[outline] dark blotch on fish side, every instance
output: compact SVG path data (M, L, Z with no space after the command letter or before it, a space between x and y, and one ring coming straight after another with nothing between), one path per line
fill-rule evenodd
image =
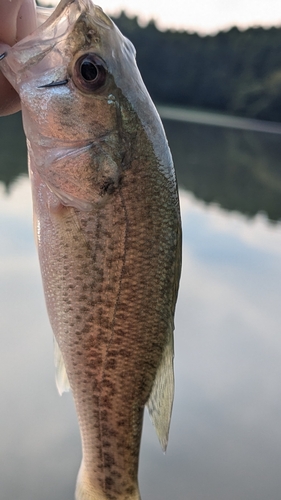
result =
M113 479L109 476L105 477L105 482L107 489L111 489L114 483Z
M4 59L7 55L7 52L5 52L1 54L0 57L0 61Z

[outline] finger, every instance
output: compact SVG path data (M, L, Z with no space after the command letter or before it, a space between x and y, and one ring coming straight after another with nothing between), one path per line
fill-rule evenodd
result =
M0 41L12 46L18 41L33 32L36 27L36 13L34 0L0 0ZM4 115L12 113L20 109L20 101L15 91L0 72L0 115Z
M37 25L36 16L36 6L34 0L26 0L22 2L22 3L18 12L17 20L16 35L17 41L21 40L21 39L30 34L35 30Z
M28 35L36 29L36 8L34 0L0 0L0 40L5 43L11 46L21 39Z

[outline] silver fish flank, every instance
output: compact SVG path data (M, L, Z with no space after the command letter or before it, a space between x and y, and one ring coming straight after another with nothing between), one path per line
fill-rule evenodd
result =
M174 390L173 363L173 342L174 316L181 266L181 229L176 179L169 149L160 119L144 85L136 65L134 48L102 10L89 0L62 0L54 12L33 34L12 47L0 46L7 54L0 62L0 67L21 97L24 127L27 139L34 210L34 227L48 312L55 339L55 352L57 371L57 383L60 393L70 387L74 398L81 434L83 457L77 481L76 500L139 500L138 465L144 407L147 406L163 450L167 445Z

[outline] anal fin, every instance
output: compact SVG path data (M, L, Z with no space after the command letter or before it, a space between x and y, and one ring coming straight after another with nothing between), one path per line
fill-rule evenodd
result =
M70 386L68 378L66 371L64 362L61 351L55 338L54 339L54 358L56 373L56 385L59 393L61 396L63 392L69 392L70 390Z
M173 360L174 356L173 339L173 329L170 330L167 344L164 350L162 359L157 372L149 399L146 405L148 409L150 417L155 428L159 441L164 452L166 451L167 446L174 394L174 379Z

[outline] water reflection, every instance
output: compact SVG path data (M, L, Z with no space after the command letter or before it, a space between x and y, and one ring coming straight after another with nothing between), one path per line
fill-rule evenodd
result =
M213 204L207 205L182 189L181 202L183 221L183 271L176 320L176 395L168 453L163 456L151 425L146 417L142 446L140 475L143 500L246 500L279 500L281 484L280 472L281 450L281 347L280 324L281 268L281 227L279 223L273 225L262 215L249 219L238 213L229 213ZM1 419L0 436L0 480L2 497L21 500L71 499L80 458L80 444L75 414L70 395L59 397L55 389L52 355L52 337L46 313L32 233L30 187L25 177L12 185L9 197L1 188L0 197L0 301L1 343L0 366Z
M216 202L222 207L229 210L236 210L251 216L261 211L265 212L273 221L281 218L281 135L247 131L165 120L164 122L177 170L179 183L183 187L192 192L199 198L207 202Z
M0 117L0 181L3 182L7 189L17 177L23 174L27 174L26 143L21 120L21 112L13 115L5 117Z
M31 199L29 181L25 178L16 182L11 188L10 197L4 192L3 184L0 184L0 225L1 229L0 248L0 317L1 341L0 374L1 414L0 441L0 484L1 498L24 500L68 499L73 498L73 489L80 456L80 445L71 398L58 398L54 384L52 337L45 308L37 258L32 232Z
M146 418L142 445L140 474L143 499L164 500L245 500L279 500L281 484L279 469L281 455L281 348L280 325L281 265L281 232L279 223L272 225L262 214L247 220L242 214L254 215L262 210L273 220L281 219L280 135L275 135L166 121L165 125L175 160L180 185L190 192L181 191L184 244L183 272L176 321L176 395L168 454L163 456L151 425ZM3 183L0 193L0 320L2 337L0 371L1 417L0 440L0 485L3 498L30 500L73 499L74 484L80 459L80 444L75 414L70 396L59 398L55 388L52 355L52 337L45 309L37 260L32 234L30 187L26 178L13 183L22 172L26 172L25 147L19 115L0 120L0 178ZM5 193L4 185L10 188L10 197Z

